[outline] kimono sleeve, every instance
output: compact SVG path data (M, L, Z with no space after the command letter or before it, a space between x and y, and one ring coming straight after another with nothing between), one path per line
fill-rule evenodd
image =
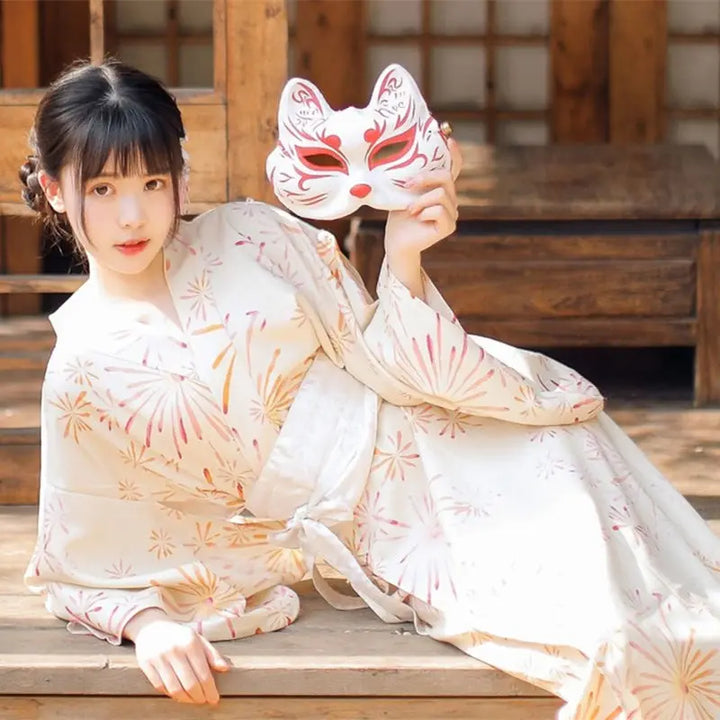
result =
M231 206L225 213L234 236L241 238L234 245L253 246L257 261L295 286L310 312L322 348L331 359L387 401L399 405L431 404L451 410L528 425L570 424L592 418L602 410L603 400L595 387L573 371L539 354L514 348L497 341L468 335L427 276L423 277L425 300L416 298L383 266L378 285L378 300L373 303L356 270L339 249L335 237L279 210L257 202L240 208Z
M468 335L428 276L423 272L424 299L414 297L392 273L384 261L378 282L378 308L362 334L373 354L394 377L421 393L429 403L457 411L530 425L554 425L575 423L591 419L603 409L603 399L597 388L575 371L542 354L513 347L493 339Z
M123 478L117 477L111 460L116 451L108 437L93 424L94 409L87 387L68 385L50 368L43 387L41 415L41 482L37 540L35 549L25 574L25 584L32 592L45 594L47 611L68 622L69 632L94 635L115 645L121 644L124 627L138 612L151 607L164 608L160 592L142 572L138 563L148 550L138 545L141 534L135 531L150 519L153 512L150 502L132 501L133 489L127 485L123 496Z

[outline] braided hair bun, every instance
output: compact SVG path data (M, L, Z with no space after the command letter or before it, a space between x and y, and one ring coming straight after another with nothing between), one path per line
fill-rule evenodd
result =
M26 205L36 212L41 213L46 210L46 199L39 181L39 164L37 156L28 156L27 160L21 167L19 171L19 177L23 185L22 192L22 196Z

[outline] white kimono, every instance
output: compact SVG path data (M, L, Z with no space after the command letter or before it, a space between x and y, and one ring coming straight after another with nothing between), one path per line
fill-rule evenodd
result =
M38 542L25 578L29 588L47 593L47 610L68 621L70 632L88 632L117 644L127 621L143 608L157 607L216 641L284 628L298 614L298 598L290 588L322 559L340 571L369 606L387 621L414 619L418 629L510 673L548 689L568 701L560 717L635 720L713 718L720 708L720 582L720 543L701 519L605 414L596 388L571 370L543 356L466 334L426 277L424 302L414 297L384 268L374 304L331 238L272 206L250 202L225 205L185 224L165 249L166 276L182 329L144 303L107 303L90 280L51 319L58 335L43 387L41 499ZM346 605L315 572L317 587L330 601Z

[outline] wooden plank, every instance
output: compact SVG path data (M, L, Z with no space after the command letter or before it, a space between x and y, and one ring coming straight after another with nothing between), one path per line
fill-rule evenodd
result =
M226 102L227 92L226 81L227 75L226 24L227 20L226 13L226 0L213 0L213 67L214 89L215 93L221 97L224 104Z
M104 0L89 0L90 18L90 57L93 64L100 64L104 58L105 52Z
M492 262L470 257L464 264L424 261L425 268L449 304L459 316L474 315L498 318L530 319L537 317L614 317L618 316L691 318L695 310L695 265L691 259L649 260L558 261Z
M31 219L23 217L4 217L0 219L4 227L5 271L11 279L15 273L39 273L42 269L42 226ZM41 307L41 297L35 293L16 293L6 299L7 314L12 315L26 315L38 313Z
M551 8L550 55L552 81L551 114L551 138L555 143L605 142L608 137L608 69L609 7L606 0L553 0Z
M649 318L564 318L501 319L466 315L459 315L460 322L466 331L472 334L491 337L516 346L540 348L567 347L637 347L690 346L695 345L696 323L695 319Z
M188 140L186 146L190 159L190 171L189 186L191 203L221 203L227 201L227 179L228 165L226 108L222 105L186 105L181 103L180 107Z
M2 8L3 21L1 42L2 88L33 88L38 86L40 79L39 5L36 1L12 2L4 0ZM9 273L20 272L38 272L41 268L40 245L40 228L14 219L2 218L3 229L4 271ZM19 297L7 298L4 303L6 313L13 315L39 312L41 298L31 295ZM14 199L19 199L21 186L16 174L27 153L27 134L31 124L25 124L23 139L16 148L22 152L10 154L15 163L10 170L14 194ZM5 175L7 157L0 161L0 174ZM8 147L4 136L0 142L0 152Z
M511 146L494 147L465 143L461 147L465 164L457 183L461 221L550 221L653 220L712 219L720 217L720 179L715 161L705 146L649 145L622 146L589 144L585 145ZM386 213L361 207L358 217L384 222Z
M492 261L543 260L632 260L695 259L698 242L697 234L670 234L666 233L650 234L595 235L565 234L560 226L556 228L556 234L538 233L536 225L521 235L493 235L455 234L422 254L430 262L464 262L471 259ZM376 242L383 244L382 236L378 235Z
M366 105L369 98L365 97L365 80L364 63L359 61L363 30L363 0L303 0L297 4L295 47L298 75L310 80L320 88L331 107L341 109L352 105L360 107Z
M287 14L284 0L257 0L251 3L240 0L227 0L227 61L228 113L227 117L228 135L228 190L230 200L245 196L276 203L271 187L265 178L265 160L276 143L277 105L286 78L287 54Z
M344 612L333 610L316 596L302 599L302 616L285 630L217 644L217 648L230 662L232 669L218 678L218 688L222 696L263 696L326 695L329 689L337 696L446 697L547 697L547 693L471 658L452 646L417 635L407 626L402 633L394 626L385 625L367 610ZM154 691L138 668L132 646L111 647L89 636L69 637L61 620L52 627L34 627L31 622L0 628L0 695L155 695Z
M83 275L23 275L17 274L0 276L0 294L33 293L52 292L65 293L74 292L87 278Z
M45 368L49 355L49 351L29 352L25 351L21 352L9 352L0 350L0 373L15 370L41 370Z
M209 713L214 720L296 720L300 718L332 718L336 720L376 720L382 717L398 720L466 720L470 718L482 718L486 720L553 720L562 702L554 699L541 699L417 698L399 699L389 698L372 698L298 697L277 699L263 698L226 698L213 710L179 704L158 698L72 698L52 696L31 698L13 697L0 697L0 715L7 720L75 720L82 717L91 720L126 720L131 717L168 717L170 712L173 720L196 720L202 713Z
M62 70L79 57L87 57L90 53L90 13L88 0L55 0L51 2L43 2L40 7L41 45L40 84L46 86L59 75ZM62 26L62 32L56 31Z
M17 504L24 505L37 503L39 490L39 478L40 460L39 443L34 445L21 443L15 444L0 443L0 504L12 505Z
M5 351L21 349L26 350L49 349L54 345L54 333L47 316L26 316L7 319L0 321L0 349Z
M610 0L610 103L609 138L612 143L619 144L661 142L665 133L664 115L666 78L665 74L667 47L667 0Z
M34 120L35 106L2 106L0 110L0 126L3 130L0 134L0 202L21 203L21 186L18 177L18 172L30 150L28 143L28 135Z
M192 203L218 203L226 201L227 145L227 134L225 108L221 105L180 104L188 139L187 147L191 162L190 185L190 195ZM4 128L0 140L0 203L18 203L20 195L20 184L17 178L17 173L28 152L27 136L34 118L35 108L31 106L1 106L0 111L0 126Z
M697 405L704 405L710 403L720 403L720 234L716 231L705 231L701 235L697 266L697 318L698 322L695 379L695 397Z
M26 0L19 2L12 0L2 0L2 35L0 45L0 61L2 65L2 84L4 88L33 88L38 86L40 53L39 50L39 12L37 0Z

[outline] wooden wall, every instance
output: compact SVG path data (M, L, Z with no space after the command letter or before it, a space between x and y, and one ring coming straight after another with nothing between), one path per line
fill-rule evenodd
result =
M632 142L656 142L665 138L664 101L667 23L667 0L551 0L548 42L550 53L550 140L555 143ZM298 0L294 44L296 73L313 81L326 91L330 104L336 107L367 104L371 78L364 77L367 31L364 14L366 7L363 0ZM494 35L492 18L500 0L487 0L488 25L484 35L477 36L477 42L484 45L489 66L497 45L504 40ZM493 113L504 112L492 104L494 83L488 71L484 117L489 127L494 125ZM429 54L433 39L425 22L420 34L415 40L424 56ZM455 40L459 46L468 44L468 38L460 36ZM430 12L429 0L422 0L425 16ZM429 62L424 57L423 72L427 72ZM523 38L514 38L514 42L523 42Z

